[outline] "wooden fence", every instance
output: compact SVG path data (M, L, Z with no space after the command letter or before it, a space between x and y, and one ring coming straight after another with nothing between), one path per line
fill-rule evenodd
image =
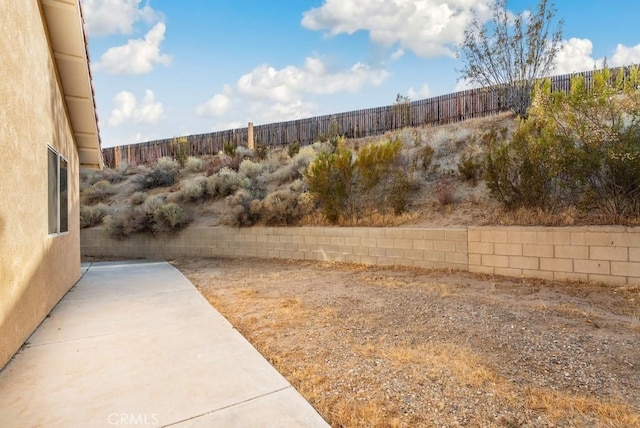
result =
M406 127L434 126L494 115L504 110L501 101L502 97L497 87L489 87L469 90L411 102L316 117L263 125L253 127L255 143L271 147L287 145L297 141L305 145L333 135L343 135L349 138L356 138L374 136ZM174 157L176 146L173 138L102 149L105 166L116 167L125 161L128 165L149 164L164 156ZM182 142L186 139L186 153L196 156L218 153L222 148L224 142L233 143L239 146L247 146L248 127L181 137ZM569 91L572 74L566 74L551 77L553 90ZM588 84L592 81L593 71L579 73L584 75Z

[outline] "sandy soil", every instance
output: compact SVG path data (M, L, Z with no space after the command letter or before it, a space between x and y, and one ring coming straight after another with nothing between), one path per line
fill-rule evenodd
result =
M299 390L332 426L408 426L548 427L553 426L640 427L640 289L590 284L502 278L455 272L250 259L186 259L173 262L223 315Z

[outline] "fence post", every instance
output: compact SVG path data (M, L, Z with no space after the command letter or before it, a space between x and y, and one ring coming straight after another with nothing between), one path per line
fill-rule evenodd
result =
M252 150L255 149L254 133L253 124L254 123L250 122L248 124L248 137L247 135L248 141L248 149Z

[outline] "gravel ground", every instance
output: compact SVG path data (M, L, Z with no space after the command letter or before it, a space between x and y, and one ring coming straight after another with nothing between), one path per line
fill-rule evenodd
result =
M640 289L591 284L480 276L470 273L251 259L186 259L173 262L199 290L310 402L332 426L453 426L506 427L597 426L626 427L640 426Z

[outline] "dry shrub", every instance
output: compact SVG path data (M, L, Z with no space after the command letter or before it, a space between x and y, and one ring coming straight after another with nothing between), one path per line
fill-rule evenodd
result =
M129 199L129 203L131 206L135 206L140 205L146 201L147 195L145 192L141 192L139 191L132 194Z
M156 208L153 213L153 218L154 222L151 229L156 233L169 233L174 232L188 225L189 219L182 207L175 203L168 203Z
M209 177L219 172L222 167L222 163L221 159L216 157L208 163L206 165L204 169L204 176Z
M84 206L84 205L80 207L80 228L87 228L95 226L100 224L105 216L108 214L109 210L107 206L101 203L96 205L90 206Z
M116 193L115 187L107 180L102 180L97 182L90 187L85 189L81 195L83 205L93 205L99 203L103 203L109 200L110 197Z
M429 168L431 166L434 154L434 150L431 146L427 145L419 149L418 156L418 163L423 170L427 171Z
M265 168L264 164L254 162L249 159L244 159L240 165L238 172L254 182L261 173L262 173Z
M193 172L200 172L204 170L205 166L205 162L203 159L196 157L192 156L188 156L185 162L185 167L188 171Z
M202 201L206 195L207 181L207 177L197 177L197 178L186 181L182 184L181 189L181 194L183 198L188 201Z
M448 179L444 178L438 181L434 187L434 195L439 203L443 206L451 205L455 200L455 186Z
M241 188L247 188L250 184L248 179L229 168L225 167L216 174L208 178L206 184L206 191L209 196L213 198L225 197L231 195Z
M254 198L250 191L246 189L240 189L234 194L226 198L227 211L222 216L222 223L234 227L251 226L259 220L262 207L261 201Z
M287 164L275 170L268 179L274 182L280 184L291 182L302 178L316 155L316 152L313 147L307 146L298 151L288 162Z
M297 191L289 189L290 190L280 190L269 194L262 203L262 209L261 214L266 224L280 226L284 226L297 224L300 219L309 213L310 209L309 198L305 197L301 197L301 193Z
M157 233L169 233L180 229L188 224L189 218L181 207L175 203L165 203L164 198L159 196L148 198L142 204L135 206L131 206L121 212L104 217L104 232L107 236L118 239L124 238L132 234L150 231Z
M292 158L297 155L300 150L301 146L300 142L298 141L292 142L294 143L289 144L287 151L290 158Z

